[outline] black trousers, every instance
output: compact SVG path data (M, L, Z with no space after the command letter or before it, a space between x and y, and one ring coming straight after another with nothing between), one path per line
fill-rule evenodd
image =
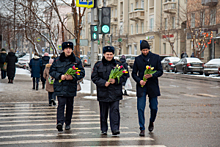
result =
M65 97L57 96L58 100L57 115L57 124L60 123L63 125L64 124L64 120L66 125L70 125L71 123L72 116L73 112L73 107L74 97ZM65 104L66 106L66 115L64 118L64 114Z
M119 104L119 101L116 101L112 102L99 102L100 110L100 115L101 131L103 132L107 132L108 128L107 117L108 119L108 113L109 111L110 123L111 131L119 130L120 122Z

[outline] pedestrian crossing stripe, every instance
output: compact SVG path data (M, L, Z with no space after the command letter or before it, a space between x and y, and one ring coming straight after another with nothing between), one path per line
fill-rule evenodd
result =
M19 112L22 111L26 112L25 111L31 112L34 111L32 112L36 111L40 112L43 111L41 112L47 111L45 112L49 111L49 112L53 111L57 111L56 107L55 109L39 109L41 110L37 109L1 109L1 112L15 112L19 110ZM91 111L88 109L73 109L73 111Z
M52 125L56 125L53 123L39 123L41 124L37 123L36 124L30 123L32 124L6 124L0 125L0 127L10 127L25 126L43 126ZM79 125L84 124L100 124L100 121L96 121L98 122L73 122L70 124L77 124Z
M56 116L54 115L49 115L45 116L44 115L40 116L20 116L6 117L0 117L0 121L2 118L3 120L10 119L25 118L56 118ZM89 115L85 114L83 115L73 115L72 118L81 117L98 117L96 116L100 117L100 115L96 114Z
M37 111L39 112L31 113L26 112L28 113L18 113L20 112L14 113L0 113L0 117L1 115L5 116L4 115L10 116L8 115L17 115L15 116L20 115L28 115L43 114L54 114L58 113L56 111L54 112L42 112L44 111L41 112ZM84 113L97 113L94 111L73 111L73 114Z
M31 120L25 120L21 119L23 120L16 120L4 121L0 121L0 124L5 123L14 123L29 122L46 122L51 121L55 122L57 120L52 119L48 120L50 119L45 119ZM88 118L74 119L70 119L73 121L86 121L91 120L89 121L94 120L100 120L100 118L98 117L96 118Z
M149 137L112 137L110 138L86 138L70 139L55 139L39 140L29 140L13 141L6 141L0 142L0 145L15 144L28 144L45 143L57 143L62 142L60 143L71 142L93 142L98 141L96 142L111 141L135 141L148 140L150 141L155 140Z
M17 106L10 105L10 106L8 105L4 106L5 105L0 105L0 109L19 109L23 108L26 109L37 109L48 108L53 109L57 107L55 106L40 106L42 107L36 106L37 107L33 106L27 106L27 107L16 105ZM73 106L73 108L83 108L83 106Z
M0 130L0 133L7 133L22 132L39 132L44 131L42 132L47 131L56 131L54 130L58 131L54 128L48 128L46 129L24 129L10 130ZM71 127L71 130L96 130L96 129L100 130L100 127L85 127L87 128L83 127L85 128L79 127ZM128 129L128 127L120 127L120 129Z

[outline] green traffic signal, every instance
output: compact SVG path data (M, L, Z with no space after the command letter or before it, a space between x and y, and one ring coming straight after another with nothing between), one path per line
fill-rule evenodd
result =
M94 31L98 31L98 30L97 26L94 26L93 30L94 28Z
M93 33L92 37L94 38L92 39L97 39L97 34L95 33Z
M104 33L108 33L110 29L108 25L103 25L102 28L102 32Z

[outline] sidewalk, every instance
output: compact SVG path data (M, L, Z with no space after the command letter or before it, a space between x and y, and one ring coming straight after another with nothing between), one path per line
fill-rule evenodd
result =
M44 89L42 89L42 84L43 83L39 82L39 89L38 91L34 90L32 90L32 79L29 71L24 69L16 68L16 75L13 84L9 84L8 81L7 76L6 79L0 79L0 101L3 102L17 102L34 101L32 102L41 101L47 101L48 99L48 92ZM81 82L81 91L77 92L77 94L76 98L81 97L79 98L83 98L95 100L97 99L96 92L96 90L94 90L94 92L93 96L90 95L91 81L87 80L84 80L83 85ZM124 96L124 98L135 97L136 92L128 91L128 94L131 96Z

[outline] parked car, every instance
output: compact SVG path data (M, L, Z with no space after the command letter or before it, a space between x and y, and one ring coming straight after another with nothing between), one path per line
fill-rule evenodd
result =
M84 66L90 66L90 63L88 61L88 56L86 55L80 55L80 57L81 61Z
M191 73L195 72L199 72L201 76L203 74L204 64L200 59L196 58L192 57L194 58L184 58L180 59L178 63L175 64L174 71L175 73L181 71L179 72L183 72L185 75L187 72L191 72Z
M161 62L164 58L168 57L172 57L171 56L165 55L160 55Z
M132 69L134 64L135 58L135 56L134 56L130 58L127 62L128 66L129 65Z
M178 57L165 57L161 62L163 69L167 71L168 73L171 69L174 73L174 68L175 64L181 59Z
M204 65L204 72L205 76L209 76L211 74L219 74L220 64L220 59L212 59Z
M18 61L15 65L18 67L26 69L29 69L30 55L28 52L27 54L20 58L18 58ZM32 58L34 56L32 53Z

